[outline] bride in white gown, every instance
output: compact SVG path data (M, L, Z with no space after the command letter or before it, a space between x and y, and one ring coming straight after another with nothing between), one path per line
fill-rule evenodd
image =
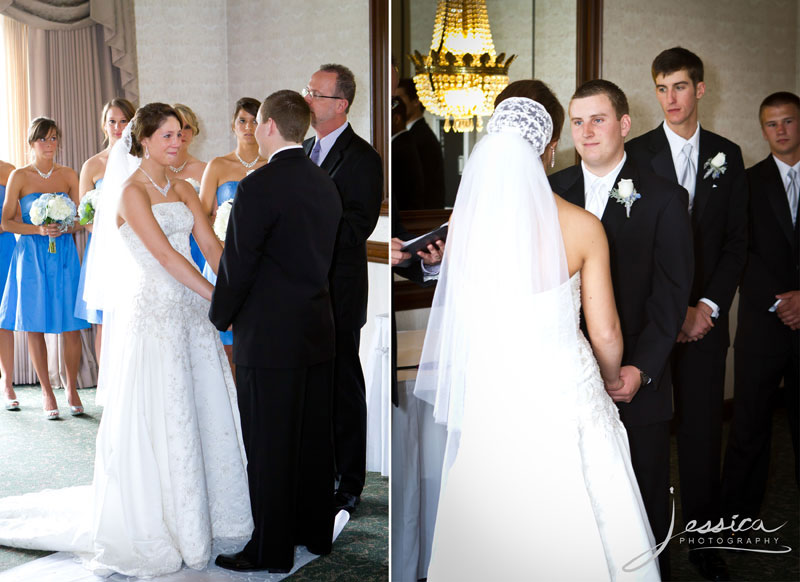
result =
M428 580L434 582L457 580L659 580L657 560L649 560L654 541L632 468L626 432L606 391L621 388L619 375L622 341L609 270L608 247L601 223L590 214L552 194L539 157L549 144L553 125L544 107L531 99L513 97L501 102L487 126L488 134L476 145L462 177L430 318L415 393L433 405L436 420L447 425L448 439ZM591 348L578 327L581 302L592 342Z
M222 252L191 186L182 181L169 182L164 168L172 163L180 145L179 115L168 105L152 104L142 107L110 154L88 268L87 303L104 311L104 345L97 397L105 407L97 438L93 485L41 492L0 500L0 544L15 547L76 552L92 571L114 571L133 576L155 576L177 571L184 563L195 570L207 567L214 538L248 538L253 527L234 382L219 337L207 316L212 287L191 262L189 235L193 233L208 260L215 266ZM133 130L134 144L143 148L143 160L128 155Z

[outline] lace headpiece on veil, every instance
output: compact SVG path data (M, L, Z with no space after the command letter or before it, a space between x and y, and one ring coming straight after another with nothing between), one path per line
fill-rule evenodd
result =
M450 224L443 261L431 311L414 394L433 405L435 421L447 425L448 433L445 472L455 457L468 402L486 415L499 414L501 423L520 409L546 410L550 395L539 396L539 404L523 401L537 393L529 389L521 399L510 397L506 387L527 385L533 380L530 367L540 365L541 370L557 364L557 346L571 333L561 324L574 316L563 313L556 297L569 277L555 199L547 179L540 156L551 141L552 121L544 106L527 98L513 97L500 102L487 126L488 134L477 143L464 170Z

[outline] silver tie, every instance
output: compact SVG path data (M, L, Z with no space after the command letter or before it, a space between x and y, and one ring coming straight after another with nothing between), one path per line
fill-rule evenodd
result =
M788 172L789 182L787 188L787 194L792 222L796 226L798 206L798 199L800 192L798 187L797 174L793 168L790 168Z
M316 140L314 147L310 155L310 160L318 166L320 165L321 144L321 140Z
M694 195L695 194L696 172L693 156L693 148L690 142L686 142L681 150L684 160L683 170L679 182L689 193L689 212L692 211Z

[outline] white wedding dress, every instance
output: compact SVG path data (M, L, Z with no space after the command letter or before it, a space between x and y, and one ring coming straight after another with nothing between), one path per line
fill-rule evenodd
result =
M194 569L205 568L211 556L213 538L248 538L253 528L235 386L219 337L207 316L208 302L170 276L126 223L118 231L133 260L120 306L115 312L113 325L126 333L124 340L104 344L101 382L105 407L97 438L93 485L40 492L0 500L0 545L78 553L88 568L100 572L110 570L133 576L155 576L177 571L185 564ZM174 248L190 261L189 235L193 225L193 215L181 201L153 205L153 214Z

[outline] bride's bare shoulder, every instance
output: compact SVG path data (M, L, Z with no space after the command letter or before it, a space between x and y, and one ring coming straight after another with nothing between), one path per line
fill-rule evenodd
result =
M567 228L581 232L587 230L603 229L602 224L594 215L583 208L567 201L557 194L554 194L558 212L559 218L563 228Z

